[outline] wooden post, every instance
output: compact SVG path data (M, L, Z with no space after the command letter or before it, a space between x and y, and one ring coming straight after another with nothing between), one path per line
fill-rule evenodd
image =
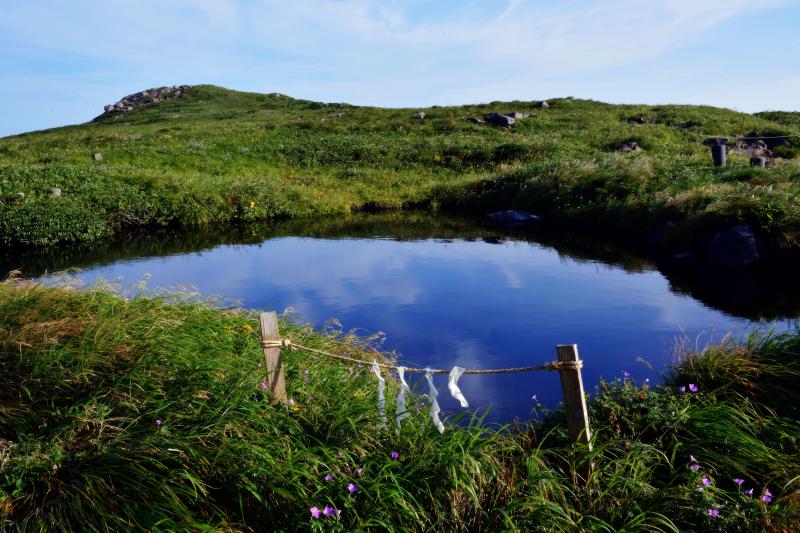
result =
M587 445L591 451L589 420L582 378L581 369L563 369L559 371L565 408L569 436L572 442L580 442ZM557 357L559 362L580 362L577 345L557 345Z
M277 346L273 347L263 347L265 364L267 388L278 401L288 402L286 391L284 372L282 362L280 356L280 347ZM261 336L262 341L280 341L277 316L276 312L265 312L260 314Z

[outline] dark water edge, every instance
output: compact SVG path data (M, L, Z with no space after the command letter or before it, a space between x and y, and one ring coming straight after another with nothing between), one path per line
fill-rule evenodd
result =
M331 239L375 238L409 241L426 239L476 241L500 244L508 240L539 245L554 249L560 256L578 262L600 263L629 272L659 271L668 281L671 292L691 297L711 308L736 317L756 321L790 319L800 316L800 278L795 263L766 264L747 269L726 269L707 264L679 264L647 258L641 250L633 250L599 238L546 227L507 229L495 227L473 217L437 214L427 211L391 211L379 213L354 213L349 216L240 224L215 224L190 228L172 227L134 229L118 237L93 243L63 244L38 249L22 248L1 250L0 271L7 273L16 269L28 278L74 268L88 269L135 258L152 258L198 252L222 245L251 245L282 236Z

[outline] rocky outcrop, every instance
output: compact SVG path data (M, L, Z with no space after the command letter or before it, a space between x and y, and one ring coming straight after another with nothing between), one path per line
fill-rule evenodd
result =
M620 148L621 152L629 153L634 152L639 152L643 150L637 142L633 141L629 141L622 144Z
M175 85L177 86L154 88L128 95L123 98L114 104L104 106L104 114L109 115L129 112L137 108L152 104L161 101L181 98L186 91L192 87L189 85Z
M484 118L489 123L496 126L509 128L515 124L515 118L495 112L491 112L486 114Z

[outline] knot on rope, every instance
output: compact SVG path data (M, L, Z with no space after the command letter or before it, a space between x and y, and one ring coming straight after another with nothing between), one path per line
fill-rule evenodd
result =
M583 361L579 359L576 361L552 361L545 364L546 370L550 371L571 370L580 370L583 366Z
M281 339L277 339L263 340L261 342L262 348L293 348L294 346L289 338L285 338Z

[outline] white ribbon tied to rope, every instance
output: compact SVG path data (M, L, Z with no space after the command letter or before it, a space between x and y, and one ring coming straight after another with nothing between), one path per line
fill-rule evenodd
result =
M406 404L406 394L411 391L404 377L405 368L401 366L397 367L398 376L400 383L400 389L396 401L396 423L399 430L402 420L409 416Z
M386 420L385 405L385 396L384 392L385 386L385 379L381 376L379 367L377 362L373 360L372 366L372 370L375 374L378 380L377 388L378 400L378 411L381 418L385 425Z
M440 433L444 433L444 426L439 417L439 413L441 410L437 400L438 395L438 391L434 385L432 375L430 368L426 368L426 378L429 385L429 395L431 403L430 410L430 415L434 424Z
M470 406L459 388L457 384L465 369L455 365L449 373L448 384L448 388L451 395L454 399L458 400L462 408L467 408Z

